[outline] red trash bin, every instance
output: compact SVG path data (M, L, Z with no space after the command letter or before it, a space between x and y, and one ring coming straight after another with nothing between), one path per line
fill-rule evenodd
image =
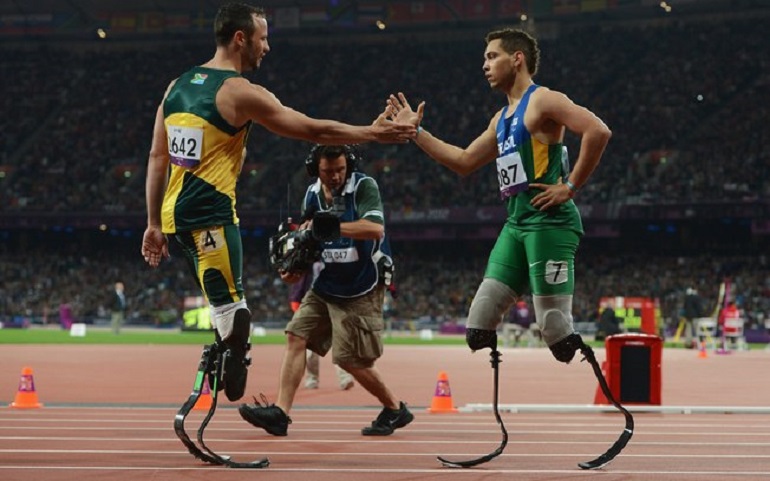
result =
M624 404L638 404L661 405L661 380L662 338L656 335L637 333L624 333L607 337L605 342L606 352L606 375L608 384L613 395L618 401Z

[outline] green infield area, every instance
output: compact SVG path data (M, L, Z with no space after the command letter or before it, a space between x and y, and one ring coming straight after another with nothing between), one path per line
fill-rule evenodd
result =
M114 334L108 328L87 326L85 336L72 336L70 331L52 328L0 329L0 344L184 344L199 345L213 342L214 336L211 331L182 331L178 329L124 328L120 334ZM392 335L386 335L384 340L385 344L422 345L465 345L465 338L461 335L434 335L431 340L422 340L418 333L403 333L399 332ZM252 335L251 340L252 344L282 344L286 341L282 331L268 331L263 335Z
M200 345L213 342L214 337L212 331L182 331L178 329L139 327L126 327L118 334L113 334L109 327L88 325L84 336L73 336L69 331L57 328L35 326L24 329L0 329L0 344L143 344L147 345L158 344L179 344ZM403 331L395 331L384 336L385 345L452 345L465 346L465 336L461 334L433 334L431 339L423 339L419 332ZM284 344L285 338L282 330L269 330L260 335L252 335L251 342L255 345ZM604 342L584 337L586 343L596 349L604 349ZM666 341L663 348L683 348L682 344ZM767 344L748 344L749 349L765 349Z

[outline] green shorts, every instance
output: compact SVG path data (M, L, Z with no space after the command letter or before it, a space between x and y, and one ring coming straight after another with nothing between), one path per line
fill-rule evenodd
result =
M220 226L173 234L173 238L180 244L185 258L199 286L211 305L216 307L230 304L242 300L244 296L242 281L242 244L239 226L235 225Z
M493 278L509 286L518 296L530 289L533 295L570 295L574 293L574 263L575 255L581 235L570 229L552 229L536 231L522 231L505 224L490 254L484 277Z
M309 291L303 299L300 306L287 326L286 331L306 340L308 349L324 357L331 348L334 363L343 367L348 366L360 368L372 367L375 360L383 355L382 333L384 326L382 312L385 288L379 284L372 292L353 299L338 299L332 300L320 296L313 291Z

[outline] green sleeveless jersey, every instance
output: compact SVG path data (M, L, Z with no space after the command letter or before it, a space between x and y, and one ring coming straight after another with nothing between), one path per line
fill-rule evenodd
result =
M562 143L547 145L530 135L524 124L524 116L531 94L539 86L533 84L527 91L511 116L507 117L508 107L504 108L496 127L499 156L497 160L498 177L501 195L506 202L508 216L506 222L510 225L522 231L533 231L560 228L572 229L581 235L584 233L581 218L575 203L571 200L543 212L532 206L531 199L542 190L527 187L531 183L556 184L562 174Z
M201 67L195 67L179 77L166 98L163 107L170 159L170 176L161 211L163 233L171 233L194 230L206 227L239 224L235 207L235 188L243 163L245 145L251 122L239 128L230 125L222 117L216 107L216 94L226 79L240 76L238 72Z

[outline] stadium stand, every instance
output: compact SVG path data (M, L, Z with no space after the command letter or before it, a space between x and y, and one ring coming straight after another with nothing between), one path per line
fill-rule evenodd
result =
M603 22L599 16L552 20L540 26L545 61L536 80L569 94L576 102L589 105L615 133L599 168L577 199L589 233L580 250L575 319L589 323L597 314L598 298L620 292L660 298L664 319L675 326L685 289L692 284L706 298L715 299L720 280L729 275L746 313L747 328L763 326L770 309L770 279L766 256L770 235L770 163L767 129L762 127L770 109L770 48L762 19L770 19L768 8L741 12L740 6L730 11ZM181 300L195 289L183 281L181 261L173 259L155 273L145 268L138 253L144 218L144 172L155 107L165 87L175 74L206 59L211 49L207 32L175 38L133 37L104 41L89 39L3 38L0 42L0 73L4 77L0 145L0 320L9 323L20 317L35 323L56 323L59 303L71 303L76 316L94 323L103 317L109 276L122 277L132 302L128 322L153 325L176 321ZM369 123L392 90L403 90L410 98L427 101L427 128L460 145L472 141L504 99L491 93L481 73L482 36L492 24L432 24L380 35L342 29L332 34L276 32L271 53L253 78L275 92L284 103L313 115ZM477 219L482 211L465 212L469 205L500 212L493 177L487 167L463 179L435 164L413 146L363 145L364 169L376 177L389 210L398 266L398 317L434 324L463 317L482 273L488 244L503 218ZM265 241L280 219L296 205L306 178L301 164L309 145L276 137L257 127L250 137L249 150L239 188L239 208L246 240L247 295L257 319L279 323L288 319L284 287L266 267ZM572 155L576 155L575 139L567 138ZM479 235L462 237L457 232L471 230Z

